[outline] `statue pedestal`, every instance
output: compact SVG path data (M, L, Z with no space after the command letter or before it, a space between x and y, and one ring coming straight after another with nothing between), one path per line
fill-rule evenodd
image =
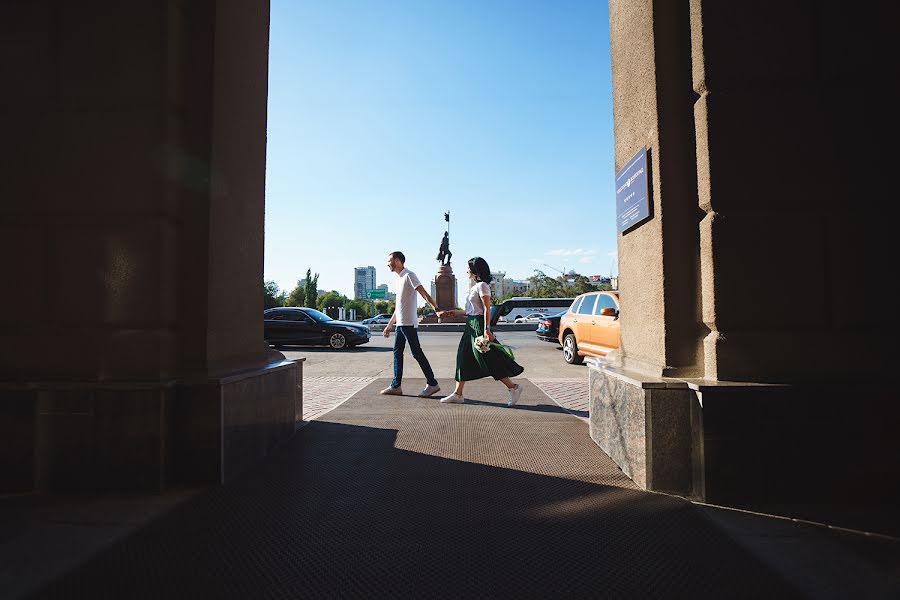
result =
M456 279L450 264L441 264L434 278L435 288L435 295L434 299L440 311L455 309L456 301L454 294ZM465 322L465 314L457 314L439 319L434 314L421 318L419 322L424 324L431 323L458 323Z

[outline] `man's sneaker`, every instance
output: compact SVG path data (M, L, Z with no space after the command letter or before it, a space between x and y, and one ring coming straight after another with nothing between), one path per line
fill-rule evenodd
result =
M440 400L441 403L464 403L464 397L454 392L451 394L445 397Z
M390 387L390 386L380 391L381 395L402 395L402 388L398 386L399 387Z
M517 384L516 388L509 390L509 395L508 406L511 407L515 405L518 401L523 391L522 385Z
M418 397L429 397L439 391L440 389L439 385L435 384L436 385L428 385L419 393Z

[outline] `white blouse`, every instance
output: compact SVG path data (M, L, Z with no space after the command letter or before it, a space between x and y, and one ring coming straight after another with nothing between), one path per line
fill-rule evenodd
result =
M466 309L466 315L484 315L484 304L482 300L482 296L486 296L490 297L490 288L488 284L484 282L478 282L471 287L467 298Z

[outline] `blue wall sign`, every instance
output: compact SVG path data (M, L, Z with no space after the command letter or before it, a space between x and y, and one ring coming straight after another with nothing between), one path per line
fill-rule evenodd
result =
M617 227L619 233L650 217L649 194L647 180L647 171L646 148L642 147L615 176L616 191Z

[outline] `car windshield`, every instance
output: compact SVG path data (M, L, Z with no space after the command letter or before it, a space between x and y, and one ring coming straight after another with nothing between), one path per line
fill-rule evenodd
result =
M315 320L319 322L326 322L334 320L327 315L317 310L313 309L306 309L304 312L309 316Z

